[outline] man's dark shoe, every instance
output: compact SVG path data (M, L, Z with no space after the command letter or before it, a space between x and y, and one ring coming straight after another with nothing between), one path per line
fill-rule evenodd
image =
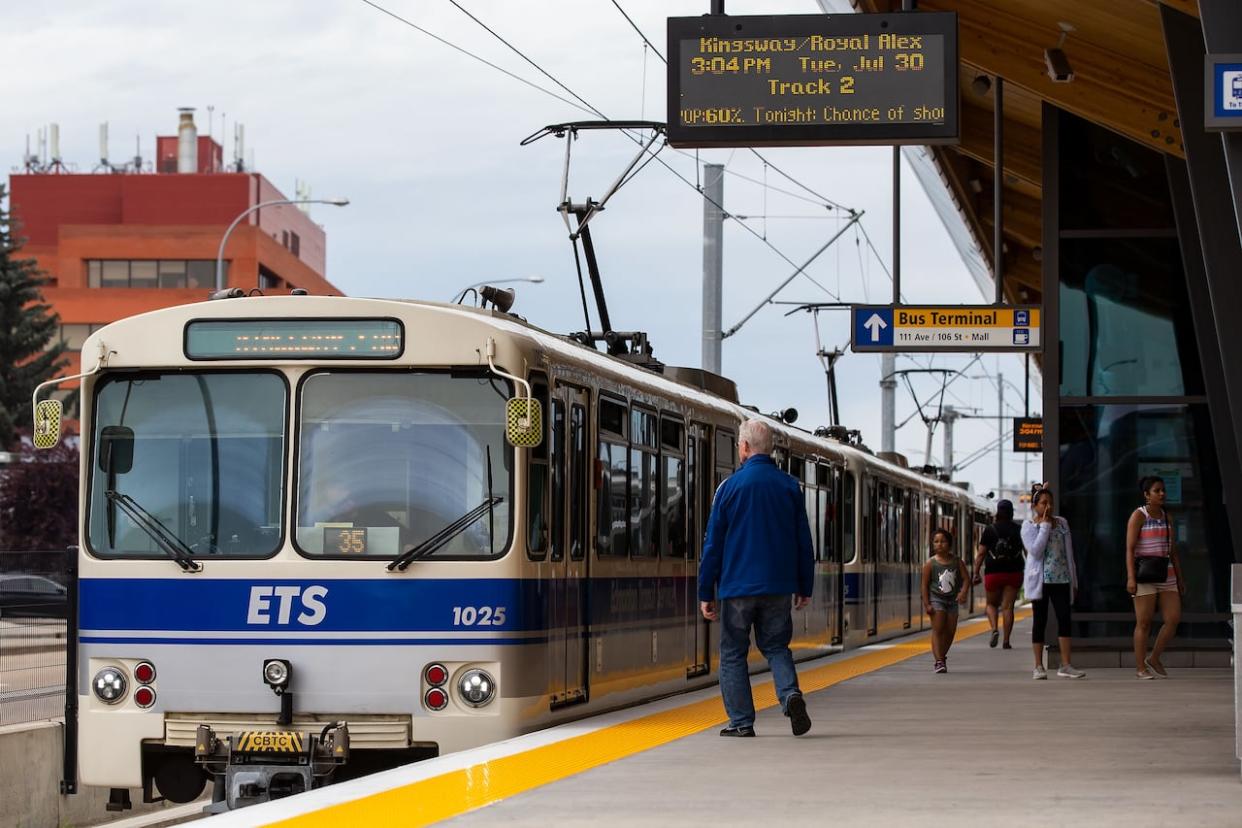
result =
M745 726L743 727L727 727L721 730L719 735L723 737L755 737L755 732L752 726Z
M807 712L805 703L801 693L796 693L789 697L786 704L786 714L791 720L791 727L793 735L800 736L808 732L811 728L811 720Z

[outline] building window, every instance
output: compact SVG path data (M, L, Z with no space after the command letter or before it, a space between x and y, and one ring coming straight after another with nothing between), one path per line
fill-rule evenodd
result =
M296 232L289 231L288 250L296 257L298 257L300 253L300 238Z
M57 331L49 341L45 349L49 349L57 344L63 343L67 351L79 352L88 336L103 327L105 323L71 323L60 325Z
M209 289L214 287L216 262L212 260L86 260L88 283L90 288L200 288ZM222 266L226 282L230 262L225 261Z
M187 286L186 267L186 261L159 261L158 266L158 272L159 288L183 288Z

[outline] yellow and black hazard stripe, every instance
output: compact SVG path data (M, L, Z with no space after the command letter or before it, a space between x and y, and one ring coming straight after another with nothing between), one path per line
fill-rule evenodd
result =
M302 733L289 731L250 731L241 733L234 749L240 752L300 753L303 749L304 737Z

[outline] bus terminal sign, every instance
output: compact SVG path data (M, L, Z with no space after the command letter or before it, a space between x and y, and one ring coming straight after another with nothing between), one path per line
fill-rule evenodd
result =
M1041 316L1039 307L1007 306L855 306L851 307L852 327L852 347L855 352L882 351L1008 352L1038 350L1041 343Z
M910 12L893 14L727 16L723 15L668 18L668 142L675 147L813 146L875 144L932 144L957 142L959 135L957 17L955 12Z

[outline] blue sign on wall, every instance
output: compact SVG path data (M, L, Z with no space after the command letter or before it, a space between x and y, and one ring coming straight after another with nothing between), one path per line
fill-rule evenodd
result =
M1242 54L1205 55L1205 128L1212 130L1242 130Z

